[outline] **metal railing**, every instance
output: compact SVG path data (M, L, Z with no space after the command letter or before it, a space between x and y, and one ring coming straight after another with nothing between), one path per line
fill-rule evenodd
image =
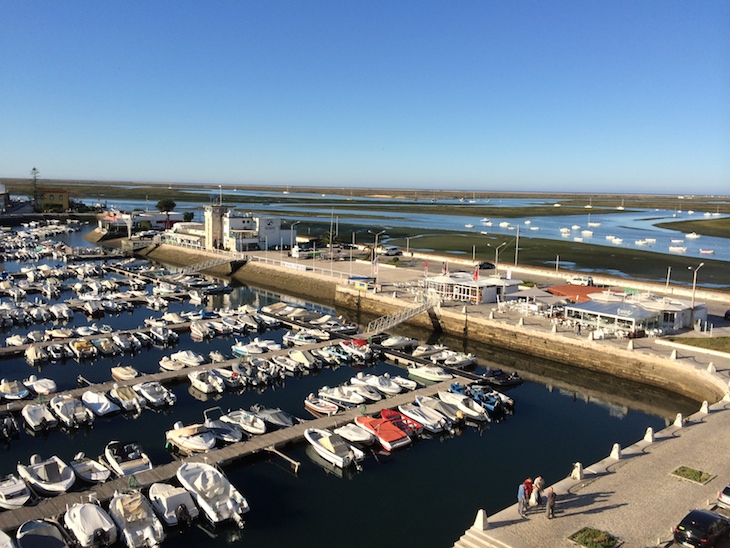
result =
M384 316L370 322L367 328L367 335L370 336L381 333L422 313L427 311L440 304L440 298L437 294L429 292L426 296L425 302L415 307L404 309L394 314Z

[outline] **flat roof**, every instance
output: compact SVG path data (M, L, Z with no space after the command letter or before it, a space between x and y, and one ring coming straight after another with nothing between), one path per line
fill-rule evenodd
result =
M648 310L641 306L633 303L621 302L609 302L589 301L587 302L577 303L573 305L566 305L565 310L575 310L619 318L638 320L657 316L659 312L657 311Z

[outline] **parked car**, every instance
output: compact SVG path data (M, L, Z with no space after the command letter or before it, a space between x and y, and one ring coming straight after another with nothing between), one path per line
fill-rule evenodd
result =
M730 485L727 485L723 490L718 493L717 500L717 505L723 508L730 509Z
M591 276L573 276L572 278L568 279L568 283L573 285L590 286L594 286L593 280Z
M478 264L478 267L480 270L485 269L494 269L495 267L496 266L492 263L487 261L483 261Z
M730 320L730 310L727 310L724 315L724 319L726 320Z
M714 512L703 510L691 510L674 529L674 541L686 546L705 547L710 547L717 546L717 542L730 534L730 519Z

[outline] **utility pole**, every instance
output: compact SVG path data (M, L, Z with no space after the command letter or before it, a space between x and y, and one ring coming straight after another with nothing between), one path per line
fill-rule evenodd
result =
M40 173L38 169L34 167L31 171L32 183L32 205L34 213L37 209L38 205L38 190L37 181L39 173Z

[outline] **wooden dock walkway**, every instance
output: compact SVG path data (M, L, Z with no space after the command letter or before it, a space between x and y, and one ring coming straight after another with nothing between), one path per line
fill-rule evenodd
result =
M0 529L10 533L29 520L57 517L64 513L69 505L86 500L92 494L101 502L110 500L116 490L126 489L130 487L145 488L156 482L171 481L183 461L174 461L135 475L133 479L128 477L114 479L81 491L73 492L51 498L43 499L34 506L25 506L15 510L7 510L0 513ZM289 428L277 430L201 454L190 456L185 461L216 464L222 467L273 448L278 450L303 441L306 428L318 428L333 429L352 421L363 412L363 407L358 407L342 411L334 415L304 421ZM466 379L457 377L451 381L447 381L393 396L365 406L365 414L373 415L385 408L391 408L413 401L417 395L433 395L439 390L448 390L449 382L462 382Z

